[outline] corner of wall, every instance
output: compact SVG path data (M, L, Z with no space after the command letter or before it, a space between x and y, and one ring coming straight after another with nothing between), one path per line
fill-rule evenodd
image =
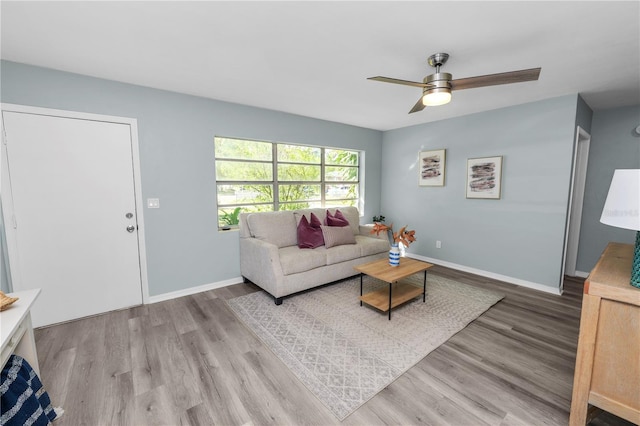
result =
M580 94L577 95L576 114L576 129L579 125L583 129L588 133L591 133L592 122L593 116L593 111L590 107L584 100Z

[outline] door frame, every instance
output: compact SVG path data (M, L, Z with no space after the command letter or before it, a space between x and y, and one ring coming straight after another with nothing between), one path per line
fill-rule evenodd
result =
M138 240L138 249L140 269L140 279L143 304L149 304L149 294L145 237L144 215L140 167L140 156L138 134L137 119L133 118L88 113L5 103L0 103L0 113L5 111L94 121L129 125L131 141L134 192L136 206L135 213L138 230L137 236ZM5 231L7 240L10 275L12 283L20 282L20 272L17 260L17 239L13 223L14 213L12 194L2 193L2 208L5 220ZM2 126L2 146L0 182L8 179L9 183L8 187L10 193L10 177L8 159L6 153L6 136L2 116L0 116L0 126Z
M573 161L571 176L571 182L567 215L564 255L562 266L562 274L560 278L561 286L564 278L564 274L568 272L574 277L577 273L576 268L580 231L581 219L583 206L591 135L578 125L576 131ZM575 216L572 221L573 212Z

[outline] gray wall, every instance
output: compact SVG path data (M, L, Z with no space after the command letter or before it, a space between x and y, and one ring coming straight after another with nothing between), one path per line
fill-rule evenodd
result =
M131 117L138 120L143 198L159 198L161 209L144 210L150 296L240 277L238 254L238 232L217 232L214 157L213 139L215 135L365 150L365 221L380 210L380 174L382 134L378 131L245 106L110 81L15 63L1 61L1 102L92 113Z
M385 132L383 138L382 213L389 218L388 222L415 228L418 241L411 245L409 252L419 255L558 289L560 281L577 108L577 95L572 95ZM465 199L467 158L503 155L502 195L500 200ZM446 148L446 174L444 187L418 187L418 151ZM436 249L436 240L442 241L442 249Z
M578 251L577 270L588 273L595 265L608 242L635 243L635 232L602 224L599 221L612 177L615 169L640 169L640 137L633 131L640 123L640 105L613 109L594 112L593 117L585 193Z
M237 232L217 233L212 139L215 135L330 146L365 150L365 223L380 212L399 226L407 224L416 230L418 239L408 252L558 289L562 261L568 196L576 123L592 134L577 269L589 272L608 241L633 242L633 232L599 224L599 217L614 168L640 168L640 138L632 132L640 122L640 106L601 111L593 113L578 95L568 96L381 133L377 131L271 111L2 61L0 98L3 102L138 118L143 198L161 198L160 210L144 210L150 294L155 295L239 277ZM502 200L465 200L466 162L468 158L503 155ZM418 187L417 156L419 151L447 148L445 187ZM8 288L6 277L0 277L2 288ZM435 240L442 241L442 249L435 249Z
M577 126L579 126L588 133L591 132L593 116L593 112L589 106L585 102L581 96L578 96L577 100L576 127L576 137L577 135Z

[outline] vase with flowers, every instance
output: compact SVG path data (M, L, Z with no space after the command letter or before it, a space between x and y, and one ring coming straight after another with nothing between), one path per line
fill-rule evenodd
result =
M393 224L387 225L382 222L374 222L374 225L371 234L375 233L378 237L381 232L385 232L391 246L389 253L389 264L392 266L399 266L400 260L400 255L399 244L401 244L405 247L408 247L412 242L416 241L415 234L415 230L407 230L407 226L402 227L397 233L393 233Z

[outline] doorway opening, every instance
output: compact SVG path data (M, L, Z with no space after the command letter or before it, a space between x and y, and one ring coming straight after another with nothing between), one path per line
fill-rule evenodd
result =
M578 253L579 240L587 171L589 148L591 136L578 125L576 133L571 186L569 201L567 225L565 240L565 256L563 264L563 273L560 279L562 283L564 275L575 277L577 273L576 268Z

